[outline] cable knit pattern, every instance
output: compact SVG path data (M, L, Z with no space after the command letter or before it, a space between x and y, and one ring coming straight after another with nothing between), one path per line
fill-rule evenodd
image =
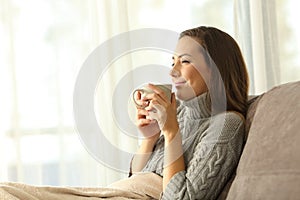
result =
M172 177L160 199L168 200L179 199L179 200L192 199L216 199L230 177L237 165L242 149L244 133L244 122L238 113L230 112L222 113L214 116L210 116L210 109L206 102L206 94L203 94L189 101L179 102L177 115L181 134L182 134L182 140L186 170L179 172ZM164 136L161 136L158 141L150 158L143 171L153 172L163 177Z

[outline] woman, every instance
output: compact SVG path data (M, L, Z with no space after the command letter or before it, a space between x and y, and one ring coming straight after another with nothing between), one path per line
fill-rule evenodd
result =
M144 109L137 108L137 125L141 132L146 136L137 153L132 160L130 178L119 181L105 188L38 187L17 183L0 183L0 196L5 199L15 199L21 197L25 199L70 199L74 200L97 199L166 199L170 200L179 199L216 199L235 169L241 154L244 134L244 117L247 107L248 77L244 61L239 48L235 41L227 34L215 28L209 27L199 27L194 29L184 31L180 36L173 59L173 67L170 74L177 90L170 100L159 88L149 84L148 88L153 90L155 94L149 94L142 98L139 94L137 99L148 106Z
M150 103L145 109L137 108L137 125L141 132L147 136L142 142L140 147L132 162L130 175L141 172L152 172L162 177L162 199L216 199L235 169L237 165L242 149L244 133L244 118L247 108L248 84L248 76L245 64L240 50L234 39L224 32L212 27L198 27L181 33L176 49L170 74L175 87L177 100L173 93L171 100L167 99L163 92L152 84L147 85L156 93L147 95L141 99L139 94L138 100L145 104ZM154 109L160 111L160 117L151 118Z

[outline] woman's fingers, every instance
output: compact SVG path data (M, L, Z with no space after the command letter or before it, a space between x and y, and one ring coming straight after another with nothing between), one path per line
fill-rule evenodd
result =
M142 95L141 94L140 92L137 92L138 95L136 99L140 98L141 99L137 100L138 105L141 105L140 108L142 107L148 109L146 110L151 110L153 109L153 105L160 105L164 107L168 107L171 103L170 98L169 100L165 92L160 88L152 84L148 84L148 88L154 92ZM140 107L138 106L137 106L138 108Z
M156 98L162 100L164 102L168 102L169 100L165 92L160 88L152 84L148 84L148 88L154 92L149 94L148 94L143 97L142 99L145 100L153 100L151 99Z
M148 87L152 90L153 90L155 94L159 95L160 97L166 101L168 100L167 97L166 93L160 88L152 84L148 84Z
M137 126L141 127L144 126L145 126L153 122L154 121L146 116L149 116L149 111L148 111L144 109L137 109Z
M148 125L158 120L164 124L166 119L166 115L168 115L170 111L170 108L176 107L176 99L174 93L172 94L171 99L168 99L168 98L164 91L157 87L153 85L149 84L148 86L154 93L145 94L141 95L140 91L136 98L140 100L140 102L143 102L144 108L137 107L137 126L139 127L143 127ZM159 115L158 117L155 115Z
M141 99L142 95L143 94L139 91L136 91L134 94L134 102L136 103L136 107L138 108L142 107L146 107L149 103L149 101L146 101Z
M137 120L137 126L140 127L146 126L152 123L153 120L144 118L141 118Z
M147 107L149 104L149 100L136 100L136 105L137 103L136 108L138 109Z
M149 114L147 110L143 109L137 109L137 113L138 119L143 118L147 118L145 117L149 115Z
M154 104L159 104L165 107L166 106L170 103L168 102L158 94L154 93L150 93L152 94L144 95L146 96L141 99L145 101L146 101L150 102L149 103L148 107ZM146 109L149 110L149 109L150 108Z
M174 92L171 94L171 103L173 107L173 109L176 109L177 107L176 100L176 96Z

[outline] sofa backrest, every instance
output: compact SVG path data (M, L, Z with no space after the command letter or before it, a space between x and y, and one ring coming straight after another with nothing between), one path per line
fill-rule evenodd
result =
M291 199L296 199L300 197L300 105L300 81L298 82L284 84L274 88L258 98L251 105L256 107L252 114L254 117L251 125L250 121L246 122L246 130L248 125L249 131L247 140L237 168L236 174L231 185L226 199L232 200L241 199L270 199L274 200Z

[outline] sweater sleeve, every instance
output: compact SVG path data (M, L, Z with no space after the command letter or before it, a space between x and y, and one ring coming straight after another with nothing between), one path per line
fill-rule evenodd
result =
M185 171L181 171L175 174L171 179L161 197L162 200L178 199L182 200L193 199L216 199L218 195L229 179L236 167L242 150L244 130L244 120L237 114L229 112L231 113L221 114L213 118L209 127L200 138L193 153L193 157L187 165Z

